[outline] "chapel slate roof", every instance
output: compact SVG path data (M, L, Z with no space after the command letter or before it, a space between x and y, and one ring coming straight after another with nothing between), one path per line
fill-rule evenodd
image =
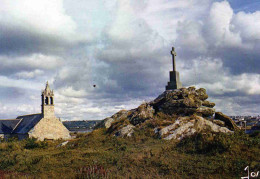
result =
M0 119L0 134L10 134L15 126L19 123L20 119Z
M29 132L43 117L44 116L40 113L38 114L33 114L22 116L18 116L17 119L21 119L21 120L14 130L13 131L12 133L17 134L25 134Z

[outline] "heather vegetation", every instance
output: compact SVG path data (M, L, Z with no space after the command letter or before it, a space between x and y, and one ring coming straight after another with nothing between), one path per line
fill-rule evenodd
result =
M259 157L260 155L260 138L259 134L249 136L241 132L237 132L233 135L220 133L215 135L211 133L198 134L192 137L186 138L180 141L171 140L169 141L159 139L154 136L147 130L136 129L132 137L126 137L122 138L116 137L104 129L98 129L91 133L83 135L79 135L65 146L61 147L56 147L63 141L49 141L41 142L31 139L21 141L11 140L0 143L0 175L9 178L215 178L239 178L247 174L244 170L245 166L250 166L251 171L260 169Z

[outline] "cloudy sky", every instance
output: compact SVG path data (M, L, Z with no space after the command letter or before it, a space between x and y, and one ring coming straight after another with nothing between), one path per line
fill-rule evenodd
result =
M171 68L171 59L170 50L173 45L177 52L177 69L180 73L180 77L184 87L193 86L206 88L211 100L216 103L216 109L230 115L260 115L260 0L234 0L224 1L202 0L81 0L74 1L70 0L0 0L0 118L14 118L18 115L40 112L41 92L48 80L55 93L56 115L64 120L82 120L103 119L122 109L130 109L154 98L163 92L168 81Z

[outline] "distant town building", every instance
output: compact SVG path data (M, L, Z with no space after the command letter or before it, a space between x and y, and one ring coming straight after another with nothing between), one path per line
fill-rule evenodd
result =
M38 140L42 140L49 139L47 140L66 139L70 139L71 137L69 131L63 124L55 115L54 110L54 95L53 90L50 89L48 82L47 81L45 90L42 91L41 99L42 103L41 108L41 113L19 116L15 119L0 119L0 137L7 139L7 138L12 137L17 137L19 140L27 138L37 138Z
M259 115L257 116L230 116L232 119L237 125L241 129L246 131L246 133L251 133L253 132L260 131L260 117Z

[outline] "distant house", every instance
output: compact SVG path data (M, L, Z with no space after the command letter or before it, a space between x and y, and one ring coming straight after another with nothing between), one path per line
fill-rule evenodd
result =
M17 137L19 140L27 138L36 138L39 140L52 139L50 140L63 139L70 139L71 137L68 130L59 119L55 116L54 109L54 94L52 89L51 91L48 82L47 82L45 90L42 91L41 100L42 98L42 112L38 114L32 114L21 116L19 116L15 119L0 119L0 137L7 139L7 138L12 137Z

